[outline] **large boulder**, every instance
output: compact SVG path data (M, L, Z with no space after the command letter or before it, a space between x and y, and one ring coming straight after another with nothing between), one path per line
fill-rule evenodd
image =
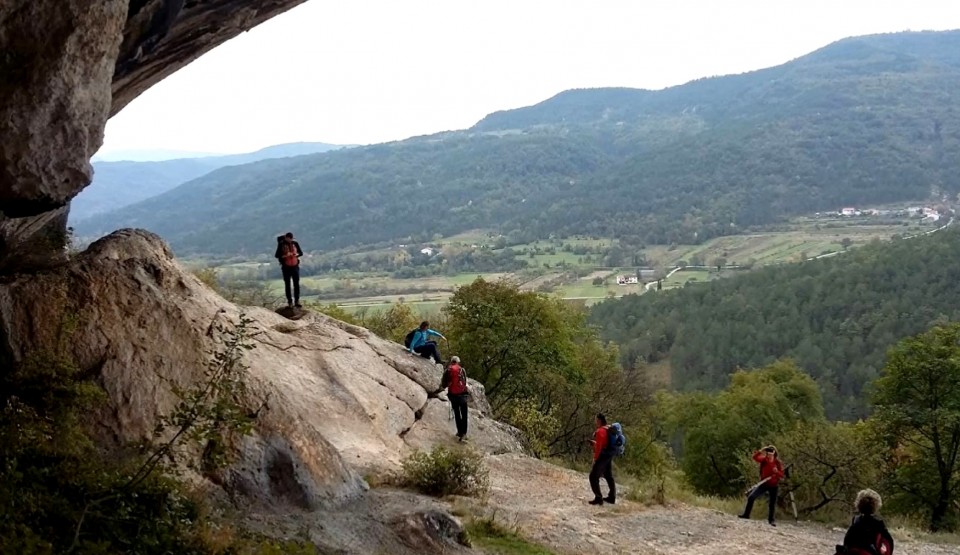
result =
M360 475L396 471L403 456L415 449L428 449L438 443L453 442L454 426L443 398L432 397L440 385L441 367L406 352L400 345L381 339L366 330L311 312L294 322L267 309L237 307L218 296L180 266L160 238L145 231L121 230L99 241L65 265L41 273L13 276L0 285L0 354L19 362L32 351L57 345L85 371L96 374L110 401L96 418L103 435L118 445L150 436L159 416L169 413L177 399L170 386L196 384L221 340L217 327L234 327L245 312L254 348L245 354L246 380L251 396L263 406L255 433L243 443L240 460L220 483L255 500L311 507L357 495L364 487ZM471 435L476 446L492 453L520 451L514 430L491 419L479 409L470 414Z

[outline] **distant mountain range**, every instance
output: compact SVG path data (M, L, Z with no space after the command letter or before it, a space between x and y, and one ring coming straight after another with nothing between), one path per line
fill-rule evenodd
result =
M108 156L140 158L179 154L185 157L159 161L136 161L126 159L122 161L94 161L94 181L74 199L71 205L70 219L71 225L95 215L115 210L160 194L221 167L246 164L266 159L290 157L325 152L342 147L338 145L302 142L270 146L251 153L210 156L182 151L128 151L113 153Z
M490 114L471 129L324 154L221 168L183 186L123 209L77 223L79 234L93 235L126 226L146 227L166 237L180 254L262 253L275 233L292 228L309 251L356 245L424 240L480 227L521 239L573 234L612 236L659 244L696 242L769 224L791 215L848 206L936 198L960 193L960 31L878 35L846 39L782 65L739 75L703 79L665 90L601 89L567 91L534 106Z

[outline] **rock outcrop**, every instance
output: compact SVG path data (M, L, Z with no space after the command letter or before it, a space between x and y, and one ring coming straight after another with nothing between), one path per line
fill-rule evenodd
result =
M160 238L144 231L121 230L99 241L65 265L39 273L11 277L0 285L0 352L16 362L33 351L57 345L86 372L95 373L109 397L108 407L96 417L104 436L118 445L149 436L159 416L168 413L176 401L169 384L196 384L219 341L217 326L235 326L242 311L253 321L249 328L254 346L245 356L248 389L258 404L264 403L255 434L244 441L241 459L220 482L232 491L261 502L313 508L355 496L365 487L360 475L393 471L406 453L456 439L444 394L433 394L439 387L441 368L361 329L312 312L294 322L266 309L235 307L181 268ZM470 435L476 447L493 454L520 451L514 430L487 417L480 409L470 414ZM482 387L473 383L477 406L483 407Z
M97 0L6 0L0 4L0 140L0 273L60 262L65 235L67 202L91 182L90 158L100 148L107 119L149 87L226 40L305 0Z

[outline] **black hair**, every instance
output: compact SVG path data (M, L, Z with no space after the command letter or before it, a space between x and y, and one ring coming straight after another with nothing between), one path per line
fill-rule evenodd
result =
M606 425L607 423L605 415L602 413L597 413L596 418L602 425Z
M423 321L422 323L421 321L420 327L421 329L429 327L429 322L427 321Z
M286 238L293 238L293 233L291 232L287 232L285 235Z

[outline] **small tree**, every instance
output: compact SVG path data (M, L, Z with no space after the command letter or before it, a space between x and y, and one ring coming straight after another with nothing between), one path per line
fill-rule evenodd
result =
M844 237L841 241L841 247L845 250L847 250L853 243L853 241L848 237Z
M956 527L956 502L960 497L960 380L960 323L947 326L937 327L923 334L902 341L890 351L883 376L877 380L874 400L876 421L892 448L889 459L891 484L905 502L928 512L931 531L937 531Z

